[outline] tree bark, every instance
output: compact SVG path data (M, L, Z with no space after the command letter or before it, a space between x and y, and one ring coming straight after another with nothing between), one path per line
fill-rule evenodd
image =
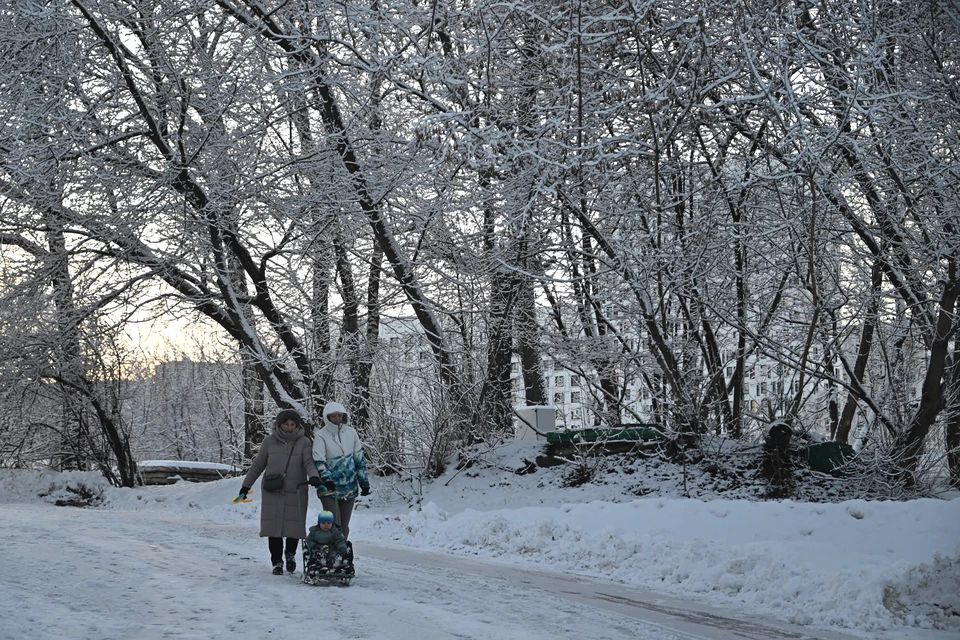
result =
M500 270L491 281L491 288L488 317L486 374L480 394L480 408L478 429L474 436L479 441L491 434L506 434L512 432L512 402L511 371L513 348L513 314L518 292L519 284L514 274Z
M862 325L857 354L851 379L856 386L862 387L872 346L875 326L879 314L880 292L883 274L879 262L875 260L871 270L871 297L868 309ZM856 412L857 402L856 396L852 391L847 397L834 437L835 441L843 443L848 442L854 416Z
M536 306L534 292L534 282L530 279L523 279L519 285L520 289L518 297L516 320L516 340L523 377L525 403L529 406L543 406L548 404L547 393L544 385L542 361L540 356L539 323L536 312Z
M954 339L954 346L949 370L947 390L945 394L948 399L948 404L946 413L945 436L950 486L955 489L960 489L960 332L956 332Z
M897 440L895 451L900 469L906 474L908 483L913 484L916 480L915 476L923 449L924 440L944 405L943 388L942 384L947 368L949 352L949 340L957 330L958 322L955 318L954 311L960 292L960 280L956 279L957 274L954 266L952 280L945 285L939 303L939 315L930 350L929 360L921 391L920 404L908 428Z
M379 342L380 316L380 290L383 254L379 247L375 245L368 273L366 306L367 310L366 336L357 360L357 370L354 376L355 394L354 420L358 431L363 435L370 426L370 386L374 360ZM399 464L398 460L389 459L385 461L390 467ZM390 447L390 451L398 451L400 446Z

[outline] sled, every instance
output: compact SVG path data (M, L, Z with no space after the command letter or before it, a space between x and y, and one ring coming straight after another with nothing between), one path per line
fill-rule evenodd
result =
M350 582L355 576L354 571L344 572L338 563L339 557L331 547L326 545L317 545L311 550L304 544L302 554L302 567L301 582L308 585L315 586L338 584L344 586L349 586ZM348 550L345 560L348 567L353 568L353 551L351 542L347 542Z
M329 573L331 574L317 575L310 577L305 576L302 580L303 583L312 586L316 586L333 585L338 584L342 586L349 586L355 574L349 574Z

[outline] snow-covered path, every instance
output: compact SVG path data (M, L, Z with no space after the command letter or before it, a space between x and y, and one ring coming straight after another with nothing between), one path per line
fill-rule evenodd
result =
M430 567L364 558L358 545L358 566L363 572L349 588L303 586L295 575L270 576L263 540L251 535L251 529L165 513L59 508L46 505L0 505L0 538L17 543L0 545L0 562L5 578L0 597L0 635L4 638L45 638L106 639L322 637L409 640L480 638L525 639L553 637L670 640L682 637L639 622L522 586L510 586L502 580Z
M390 548L367 545L366 550L370 556L436 571L490 578L523 590L534 598L554 597L564 601L565 608L571 605L591 610L606 610L618 616L625 616L670 633L666 637L678 637L686 639L733 640L853 640L852 636L825 630L816 630L718 609L683 599L620 584L565 574L520 568L510 565L401 548ZM604 637L594 629L588 637Z
M358 577L349 588L303 586L295 575L271 576L265 558L265 544L248 527L210 521L201 511L197 515L157 511L60 508L41 504L0 504L0 557L0 638L140 639L176 639L333 637L347 639L419 640L564 638L669 640L753 638L757 639L842 638L841 634L797 630L783 624L750 622L712 612L678 599L658 601L636 589L617 584L413 550L357 543Z

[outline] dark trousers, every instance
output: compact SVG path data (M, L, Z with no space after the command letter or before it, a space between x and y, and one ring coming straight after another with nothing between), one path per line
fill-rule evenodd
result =
M295 555L297 551L299 540L298 538L286 538L285 550L284 547L284 539L280 537L269 537L268 541L271 557L271 563L276 564L283 561L284 552L288 555Z
M355 497L348 500L338 499L332 496L320 495L321 504L324 510L331 511L334 515L336 524L340 526L345 539L349 539L349 525L355 501Z

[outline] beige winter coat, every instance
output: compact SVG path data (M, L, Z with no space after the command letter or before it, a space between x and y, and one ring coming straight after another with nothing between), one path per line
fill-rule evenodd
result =
M297 489L297 485L307 482L308 477L319 476L311 455L312 443L305 435L302 426L289 434L284 433L278 426L265 438L243 482L243 486L252 487L254 482L263 475L286 472L283 492L269 492L261 490L261 537L286 537L303 539L307 536L305 524L310 486L304 485Z

